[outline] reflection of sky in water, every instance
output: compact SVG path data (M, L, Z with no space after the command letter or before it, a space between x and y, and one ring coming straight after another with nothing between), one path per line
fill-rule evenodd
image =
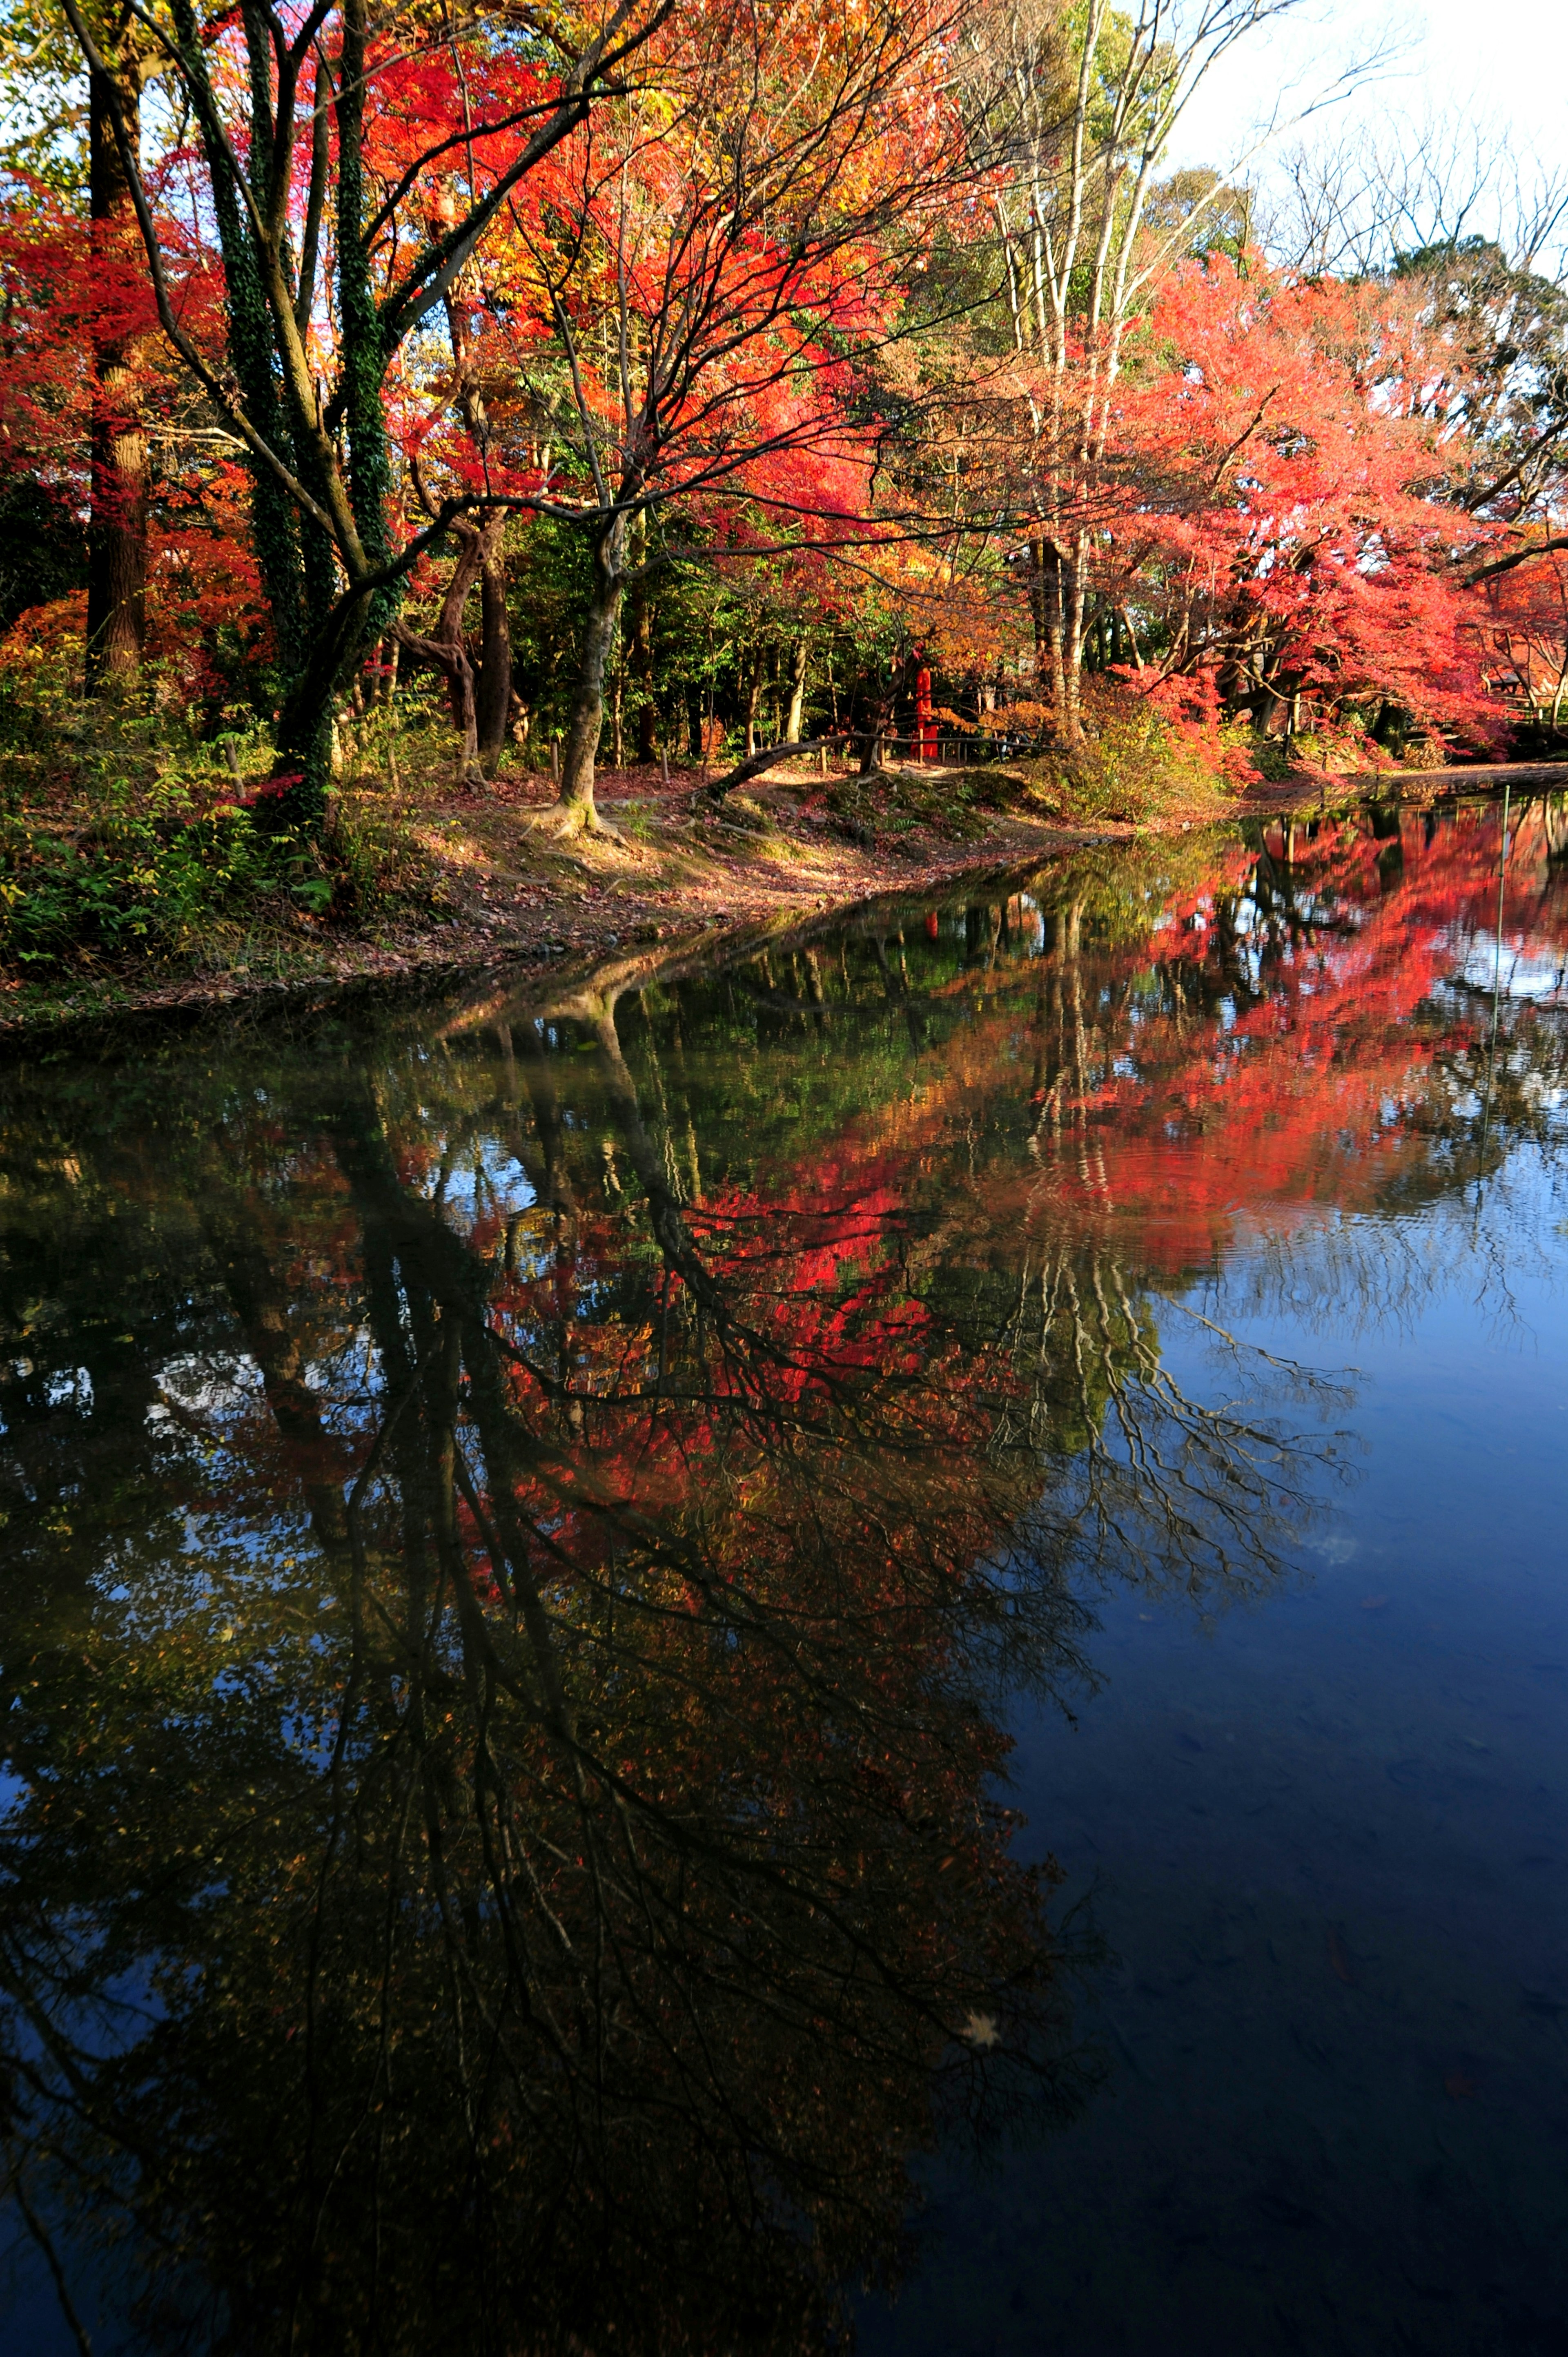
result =
M432 1199L438 1193L445 1205L467 1212L471 1219L482 1216L514 1216L536 1204L536 1191L514 1154L494 1141L469 1140L462 1158L431 1170L426 1191Z
M1319 931L1289 943L1261 870L1248 893L1190 895L1131 946L1086 905L1073 1003L1084 1089L1107 1092L1057 1159L1029 1086L1066 967L1029 963L1079 931L1044 892L994 906L907 916L906 1006L848 934L843 975L861 995L821 1030L788 1017L744 1039L745 971L682 1006L678 1041L628 999L621 1041L650 1131L701 1252L782 1231L832 1168L834 1200L854 1200L857 1154L875 1156L874 1202L913 1200L911 1287L940 1269L967 1315L1025 1237L1131 1286L1182 1401L1224 1404L1342 1450L1290 1496L1262 1497L1279 1553L1229 1609L1128 1568L1127 1537L1079 1587L1095 1621L1076 1720L1015 1698L1014 1800L1106 1933L1115 1961L1086 1995L1082 2032L1108 2072L1101 2096L1067 2134L1004 2155L987 2177L934 2169L931 2240L903 2304L864 2317L868 2357L1211 2357L1211 2352L1448 2357L1568 2345L1532 2338L1531 2315L1568 2319L1568 1383L1560 1026L1520 1010L1561 981L1532 935L1508 934L1494 1041L1490 937L1429 920L1452 959L1412 1017L1409 1058L1359 985L1400 935L1395 896L1301 888L1294 910ZM140 1492L102 1539L89 1609L123 1638L207 1630L204 1696L276 1710L292 1755L323 1768L333 1738L332 1704L286 1698L287 1647L330 1673L334 1598L310 1516L343 1499L388 1406L342 1167L317 1251L286 1265L298 1350L284 1372L321 1432L308 1510L272 1420L280 1367L209 1271L186 1294L127 1408L157 1482L198 1462L202 1481L153 1523L160 1560L138 1558ZM487 1332L521 1354L572 1363L579 1401L653 1372L660 1347L645 1287L658 1259L631 1145L575 1022L539 1025L575 1195L559 1216L528 1096L483 1036L412 1051L417 1083L389 1125L422 1219L438 1196L442 1250L474 1248ZM1347 945L1344 1045L1275 1055L1255 992L1335 988L1333 929ZM83 1338L43 1332L38 1396L61 1430L96 1432L113 1389ZM1149 1121L1169 1159L1145 1171L1127 1106L1178 1066L1203 1116ZM286 1236L285 1187L317 1187L333 1149L310 1137L273 1162L272 1237ZM795 1299L875 1267L877 1208ZM1190 1496L1228 1478L1170 1415L1162 1432ZM1392 1062L1368 1061L1363 1096L1337 1105L1363 1005ZM393 1316L412 1361L435 1345L402 1276ZM477 1496L489 1477L474 1424L458 1430L452 1459ZM1297 1101L1314 1154L1268 1158ZM255 1099L283 1128L292 1114L287 1070ZM535 1505L541 1539L567 1539L573 1514ZM22 2308L40 2357L70 2344ZM1154 1426L1108 1444L1125 1473ZM542 1587L552 1612L572 1606L566 1569ZM435 1663L456 1695L461 1649Z
M1545 946L1530 942L1528 937L1505 931L1499 956L1496 939L1470 941L1455 971L1455 979L1473 991L1490 993L1496 987L1505 998L1531 1001L1541 1006L1564 1004L1568 973L1561 957L1552 955Z
M935 2169L923 2263L897 2306L865 2313L865 2357L1210 2357L1210 2352L1555 2352L1568 2312L1568 1185L1555 1157L1521 1148L1477 1197L1401 1220L1323 1218L1241 1236L1227 1268L1187 1302L1278 1358L1354 1369L1355 1483L1300 1552L1301 1579L1213 1622L1110 1585L1090 1655L1105 1684L1068 1727L1056 1713L1020 1709L1011 1795L1102 1925L1117 1959L1085 2027L1109 2071L1106 2091L1079 2124L972 2179L954 2165ZM1211 1384L1200 1333L1161 1316L1166 1362L1187 1389Z

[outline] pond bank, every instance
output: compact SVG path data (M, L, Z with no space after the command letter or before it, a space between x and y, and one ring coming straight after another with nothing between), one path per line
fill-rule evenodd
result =
M614 771L602 780L599 807L615 833L561 846L538 835L530 823L549 791L540 780L506 780L482 798L451 792L432 797L408 826L428 880L421 898L358 928L295 916L257 957L216 942L177 970L145 956L84 956L41 977L0 974L0 1046L113 1016L193 1017L246 1002L260 1008L383 993L415 981L456 981L530 963L570 978L619 954L632 961L662 944L660 959L723 936L776 932L886 897L950 890L968 877L1000 877L1083 846L1295 812L1313 816L1395 798L1416 802L1502 788L1536 791L1568 780L1564 766L1515 763L1456 770L1288 778L1225 801L1172 807L1142 822L1105 819L1088 825L1018 810L974 812L957 840L917 822L894 835L845 823L810 805L798 777L761 780L715 810L688 777L666 782L656 772Z

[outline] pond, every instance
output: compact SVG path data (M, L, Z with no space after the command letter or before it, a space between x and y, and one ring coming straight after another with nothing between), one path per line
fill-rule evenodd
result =
M8 2207L0 2341L8 2350L787 2352L1561 2352L1568 2338L1568 827L1558 804L1487 805L1194 834L1079 852L1046 871L729 947L368 1012L329 1007L37 1050L0 1071L0 1667L6 1708L0 1932Z

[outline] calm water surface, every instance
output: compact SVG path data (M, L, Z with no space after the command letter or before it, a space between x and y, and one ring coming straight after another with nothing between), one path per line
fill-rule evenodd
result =
M1500 814L1491 808L1101 850L954 906L906 905L748 953L352 1019L340 1014L38 1057L0 1072L0 2064L6 2172L0 2348L418 2352L1563 2352L1568 2339L1568 821L1538 804L1514 814L1499 919Z

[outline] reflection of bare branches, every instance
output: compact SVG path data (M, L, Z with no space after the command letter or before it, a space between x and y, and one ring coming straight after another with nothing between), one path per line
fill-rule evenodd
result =
M44 2259L63 2318L81 2357L91 2357L91 2342L71 2299L69 2280L54 2240L28 2196L21 2162L9 2155L4 2175L0 2177L0 2199L13 2201L27 2231Z
M744 1229L697 1243L607 1021L600 1062L655 1264L638 1269L639 1303L658 1302L659 1361L626 1343L607 1381L581 1379L582 1326L500 1336L496 1269L453 1224L450 1205L400 1168L369 1087L336 1088L333 1146L357 1226L358 1301L376 1372L353 1381L367 1426L332 1574L341 1591L296 1660L180 1718L241 1752L266 1799L226 1811L224 1776L178 1776L213 1791L215 1885L188 1915L159 1914L162 2018L115 2039L85 2040L81 2003L38 1992L76 1934L58 1920L35 1954L6 1945L12 1996L39 2004L52 2040L38 2103L116 2161L119 2201L154 2247L177 2250L265 2342L334 2347L334 2318L412 2349L435 2318L517 2348L820 2347L847 2277L893 2266L910 2190L904 2159L950 2119L979 2131L1025 2101L1064 2116L1081 2084L1065 2009L1066 1939L1047 1924L1044 1882L1009 1860L1006 1816L987 1795L1005 1746L982 1705L986 1649L1013 1639L1071 1669L1081 1610L1046 1577L1021 1608L994 1555L1036 1473L987 1457L982 1422L909 1362L896 1327L876 1352L804 1304L791 1329L783 1243L750 1256ZM267 1328L277 1400L299 1414L297 1339ZM141 1935L89 1872L83 1896L134 1958ZM100 1965L86 1949L73 1987L88 1998Z
M1518 1302L1519 1281L1549 1289L1560 1280L1558 1261L1543 1240L1541 1195L1552 1176L1530 1152L1492 1170L1463 1194L1423 1205L1418 1213L1303 1219L1287 1227L1250 1226L1206 1297L1220 1315L1236 1322L1285 1318L1305 1330L1345 1339L1389 1332L1409 1340L1431 1306L1459 1284L1469 1285L1472 1302L1498 1347L1522 1344L1531 1332ZM1477 1193L1486 1217L1477 1218Z
M1251 1594L1281 1575L1295 1541L1316 1515L1325 1471L1343 1471L1344 1435L1314 1446L1284 1430L1266 1404L1281 1391L1325 1414L1348 1403L1344 1386L1299 1365L1254 1351L1190 1307L1165 1296L1165 1306L1203 1324L1242 1375L1242 1390L1219 1403L1193 1399L1166 1366L1150 1310L1109 1254L1048 1252L1009 1332L1015 1356L1034 1376L1024 1406L1004 1411L996 1437L1001 1447L1025 1439L1051 1468L1051 1481L1026 1525L1033 1546L1093 1577L1175 1583L1193 1598L1213 1603Z

